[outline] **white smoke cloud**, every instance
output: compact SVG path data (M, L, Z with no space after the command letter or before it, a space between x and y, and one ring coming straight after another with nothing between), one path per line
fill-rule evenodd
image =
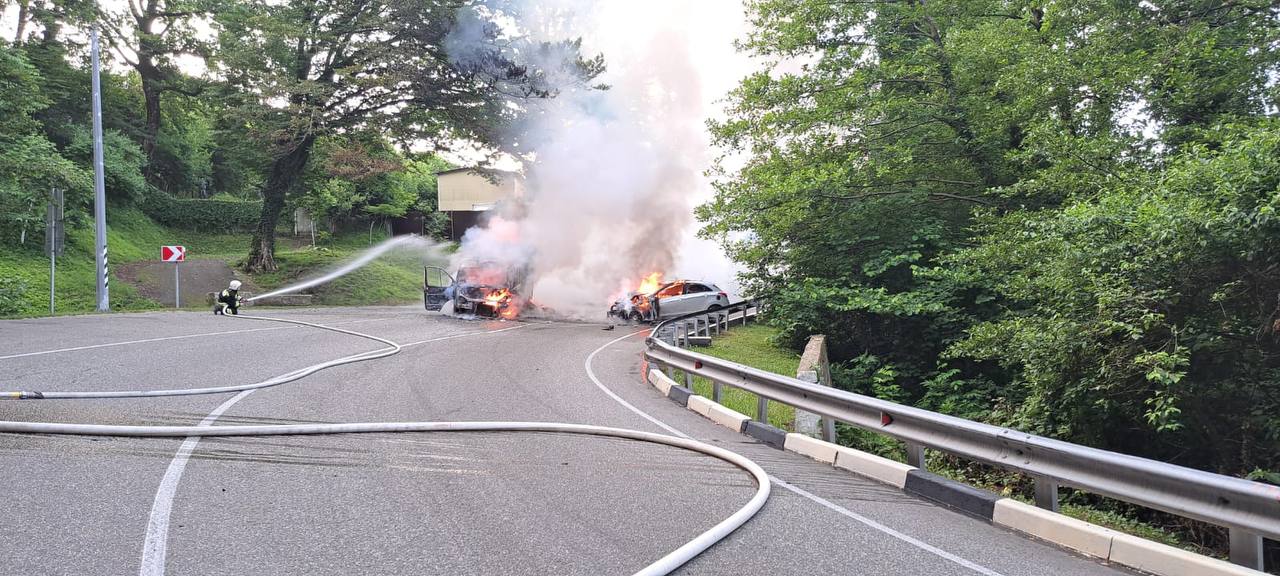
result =
M527 266L531 273L529 292L538 303L564 315L599 318L610 298L637 284L642 277L657 270L671 278L677 273L733 287L732 267L714 246L693 239L693 206L710 196L703 172L709 164L710 154L704 123L709 114L698 51L693 44L720 41L718 48L732 53L733 33L709 40L691 31L706 21L697 3L675 2L641 3L623 2L599 3L583 0L546 0L537 2L505 2L500 6L533 41L584 36L583 53L603 52L609 71L599 80L611 86L608 90L567 89L554 99L535 102L528 124L518 127L522 147L534 150L534 161L526 165L525 201L521 207L507 207L488 226L468 232L455 261L495 261L511 266ZM481 19L466 19L449 46L452 57L465 58L476 49L475 39ZM555 66L562 55L531 54L540 66ZM694 252L704 265L689 261ZM680 251L695 248L682 259ZM721 8L738 4L719 2Z

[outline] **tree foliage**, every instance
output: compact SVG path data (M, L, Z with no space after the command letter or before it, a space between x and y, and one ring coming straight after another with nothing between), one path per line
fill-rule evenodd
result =
M219 11L219 70L244 96L244 114L253 119L255 133L273 149L272 163L262 190L264 201L262 217L252 245L249 268L274 270L274 232L287 196L300 181L318 139L374 127L406 140L441 142L464 140L498 146L498 128L514 119L521 110L510 104L512 97L550 97L556 92L548 77L514 50L501 26L468 27L466 59L452 58L445 46L463 13L467 21L492 22L493 12L468 9L468 2L405 3L379 0L292 0L281 3L243 2ZM562 52L578 78L588 81L603 69L600 60L581 60L574 42L542 45L544 49ZM336 198L349 195L346 185L328 187Z
M711 124L715 141L728 153L716 166L717 196L698 210L707 236L720 239L744 267L747 290L769 298L784 339L798 348L809 334L826 333L845 388L1099 446L1234 474L1280 467L1280 389L1274 324L1280 297L1271 211L1277 199L1275 157L1280 14L1273 2L1083 2L758 0L748 3L753 26L742 47L777 65L744 79L730 97L728 118Z

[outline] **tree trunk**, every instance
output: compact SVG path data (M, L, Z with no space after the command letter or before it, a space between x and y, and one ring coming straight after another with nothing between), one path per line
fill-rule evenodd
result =
M154 178L154 166L155 162L154 153L157 138L161 123L161 88L159 79L150 78L145 74L141 74L142 88L144 96L145 116L144 130L142 136L142 149L147 160L145 171L145 176L149 183L156 185Z
M253 235L247 268L250 272L263 272L278 270L274 258L275 229L284 206L287 193L295 186L307 163L315 138L309 135L300 140L292 143L292 148L273 162L269 177L263 190L263 206L258 225Z
M25 29L29 14L29 8L30 0L18 0L18 9L16 29L13 45L17 46L21 44L25 33Z

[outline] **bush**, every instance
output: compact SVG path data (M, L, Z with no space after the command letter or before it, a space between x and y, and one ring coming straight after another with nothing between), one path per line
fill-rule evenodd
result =
M262 208L262 203L253 201L177 199L161 191L153 190L147 194L143 207L145 213L154 220L165 225L178 228L206 231L248 231L256 228Z
M28 289L27 283L23 280L19 278L0 278L0 316L12 316L22 313L26 307L26 297Z

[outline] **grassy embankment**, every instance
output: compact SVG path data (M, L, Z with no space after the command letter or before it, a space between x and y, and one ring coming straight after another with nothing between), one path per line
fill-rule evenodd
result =
M108 243L112 267L131 262L157 259L159 247L166 244L182 244L188 248L188 258L220 258L239 269L248 251L250 237L248 233L225 234L167 228L155 223L137 209L117 209L109 211ZM398 304L411 302L421 297L421 258L410 254L392 254L330 284L315 288L315 304L327 305ZM0 317L19 317L48 315L49 260L43 253L42 238L38 234L24 245L4 246L0 253L0 279L9 281L0 285ZM77 314L93 312L95 301L94 231L91 225L68 228L65 254L57 260L56 313ZM273 273L247 276L249 281L263 290L270 290L299 279L315 275L345 260L368 246L369 236L362 232L337 237L319 247L306 246L291 248L279 243L276 251L280 270ZM112 310L125 311L160 309L167 305L143 297L129 284L113 277L111 283ZM383 238L375 233L373 239L375 243ZM204 307L203 301L190 305Z
M749 324L732 328L726 334L713 339L710 347L696 349L698 352L780 374L795 376L799 363L798 355L771 342L770 337L775 333L774 329L762 324ZM722 405L757 420L757 396L749 392L725 386L723 390ZM794 424L794 408L772 402L769 407L769 424L790 431ZM694 377L694 393L708 398L712 398L712 385L710 381L700 377ZM683 384L683 372L676 371L676 382Z
M732 327L725 335L715 338L710 347L697 349L709 355L784 375L795 376L799 361L798 354L774 344L771 339L777 333L776 329L764 324L752 324L745 327ZM1181 541L1171 534L1159 528L1116 513L1064 502L1060 508L1063 514L1122 532L1201 553L1213 553ZM1030 499L1014 493L1008 486L998 481L999 475L973 476L964 467L956 466L943 455L931 451L929 462L930 471L968 484L973 485L1030 503ZM871 433L854 434L842 433L842 439L858 448L903 462L906 453L896 447L897 443L884 437L872 440ZM756 419L756 395L741 390L724 387L722 405ZM769 413L770 424L788 431L794 431L794 408L771 402ZM706 379L694 377L694 393L711 398L711 383ZM683 383L683 374L677 370L676 380Z

